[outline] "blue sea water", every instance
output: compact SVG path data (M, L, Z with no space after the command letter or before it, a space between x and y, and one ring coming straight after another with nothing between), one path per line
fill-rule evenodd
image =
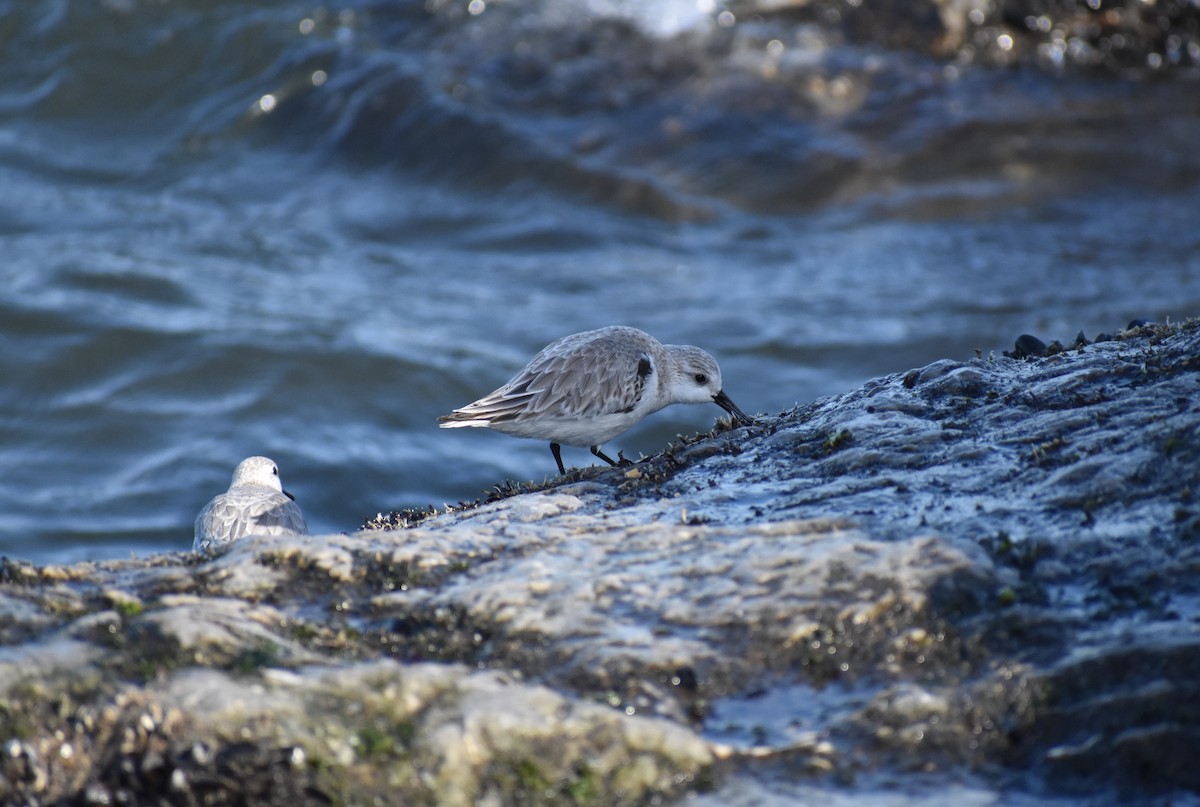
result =
M839 29L781 15L736 15L714 2L353 3L328 8L284 0L252 2L0 0L0 554L48 563L188 549L194 515L248 454L273 456L315 531L350 531L378 511L472 499L501 479L542 479L555 470L546 445L472 430L439 431L436 417L500 385L543 345L566 333L612 324L637 325L667 342L700 344L721 360L727 393L747 412L773 412L932 361L1008 349L1021 332L1064 341L1122 328L1130 319L1177 320L1200 314L1200 95L1194 74L1146 76L989 63L852 38ZM715 406L668 408L608 446L631 457L658 452L675 434L707 429L721 412ZM593 462L586 450L564 449L569 464Z

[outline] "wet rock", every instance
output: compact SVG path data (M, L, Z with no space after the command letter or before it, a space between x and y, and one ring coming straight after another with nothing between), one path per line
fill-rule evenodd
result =
M882 776L898 798L921 804L923 783L965 783L996 801L1012 789L1111 799L1124 792L1197 790L1187 754L1200 729L1195 709L1200 617L1193 590L1200 559L1194 490L1200 489L1200 325L1141 325L1114 338L1035 359L945 360L736 429L726 422L631 467L582 469L545 485L502 483L483 501L445 511L414 510L370 520L378 528L346 535L253 537L209 558L188 553L57 568L6 560L0 568L0 737L0 790L9 802L140 802L167 793L177 803L647 803L689 798L700 804L784 804L853 792L856 783Z
M1017 0L930 0L913 3L882 1L845 4L828 0L744 0L730 4L742 16L761 15L767 17L784 15L839 29L853 41L882 43L952 56L961 63L1011 64L1022 63L1055 69L1070 67L1094 69L1140 75L1200 68L1200 12L1192 2L1143 3L1136 0Z
M1040 358L1046 355L1047 347L1046 343L1036 337L1029 334L1023 334L1016 339L1013 356L1017 358Z

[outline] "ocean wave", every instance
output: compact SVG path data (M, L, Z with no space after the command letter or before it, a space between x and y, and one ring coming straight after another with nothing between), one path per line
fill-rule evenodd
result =
M134 171L190 153L221 150L231 138L402 171L415 182L442 183L490 193L522 184L629 213L674 221L703 220L729 208L765 213L804 211L900 191L904 199L936 198L977 208L1075 188L1105 168L1144 178L1162 174L1159 154L1191 152L1187 134L1156 132L1152 148L1130 146L1147 135L1141 122L1189 98L1200 57L1200 12L1185 4L1106 8L1102 15L1085 2L1029 15L968 2L930 4L782 2L567 0L376 3L305 13L286 2L261 4L145 3L128 0L97 5L44 2L13 8L5 49L15 55L0 105L44 121L93 126L106 142L103 163ZM1063 82L1057 77L1066 63L1122 74L1174 73L1179 80L1136 88L1110 81L1097 91L1085 81ZM974 181L960 190L937 187L948 157ZM1015 62L1050 69L1014 82L998 68ZM1047 56L1044 40L1064 43L1064 54ZM1200 159L1182 159L1185 174L1200 173Z

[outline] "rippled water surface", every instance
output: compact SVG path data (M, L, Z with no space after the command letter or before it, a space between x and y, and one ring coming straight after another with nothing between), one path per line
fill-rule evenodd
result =
M744 410L772 412L941 358L1006 349L1022 331L1064 340L1118 329L1132 318L1181 319L1200 313L1200 100L1185 18L1149 72L1056 64L1079 37L1028 43L1028 59L983 58L1005 34L981 27L963 43L915 31L909 43L834 19L696 2L353 3L319 8L303 2L0 2L0 283L0 553L43 561L109 557L190 547L192 518L245 455L272 455L315 531L350 531L379 510L471 499L501 478L540 479L555 469L546 445L472 430L438 431L435 417L500 385L545 343L566 333L614 323L636 325L667 341L703 345L721 360L728 393ZM708 428L719 408L673 407L609 445L631 457L656 452L676 433ZM590 462L586 450L565 449L568 463Z

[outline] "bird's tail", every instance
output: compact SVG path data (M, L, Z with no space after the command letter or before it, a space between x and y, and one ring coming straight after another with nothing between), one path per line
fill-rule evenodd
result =
M438 419L440 428L481 427L488 427L490 424L489 420L480 418L477 416L469 414L457 410L447 415L440 416Z

